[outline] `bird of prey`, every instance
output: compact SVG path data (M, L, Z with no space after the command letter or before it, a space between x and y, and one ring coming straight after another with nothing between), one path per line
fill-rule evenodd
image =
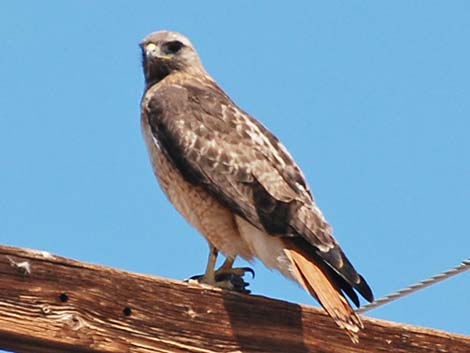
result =
M208 264L204 275L199 278L200 282L215 285L227 285L227 277L234 287L245 288L233 279L244 275L248 268L233 268L234 259L238 256L252 262L256 257L269 268L277 270L286 277L295 281L316 298L339 327L343 328L355 343L358 339L358 332L364 326L346 299L345 294L358 306L359 300L356 291L369 301L373 301L372 291L362 276L357 273L333 236L332 229L317 206L302 172L282 143L259 122L237 106L206 72L194 47L186 37L176 32L160 31L148 35L141 43L145 89L141 104L141 126L154 172L163 191L179 213L206 238L210 248ZM216 258L219 251L227 258L222 266L215 271Z

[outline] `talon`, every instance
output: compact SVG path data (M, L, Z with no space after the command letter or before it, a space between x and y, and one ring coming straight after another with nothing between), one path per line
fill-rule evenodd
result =
M223 288L228 289L242 293L249 294L252 292L247 288L249 285L249 283L244 281L242 277L238 275L231 273L221 273L216 276L216 285Z
M204 275L196 275L192 276L183 282L189 282L190 280L194 280L200 283L212 285L219 288L236 291L242 293L246 294L250 294L252 292L247 288L250 284L244 281L243 276L247 271L254 276L254 271L249 268L235 268L228 271L219 272L215 274L215 283L210 283L206 279Z
M232 286L232 290L247 294L251 293L251 291L247 289L249 283L244 281L243 277L248 271L251 275L253 279L255 274L254 270L248 267L232 268L227 269L223 267L216 271L215 274L216 282L226 281L230 282Z
M194 280L199 282L200 279L204 277L201 273L201 275L194 275L182 281L185 282L189 282L190 280Z
M253 280L255 277L255 272L252 268L248 267L243 267L226 269L222 267L223 268L221 268L215 272L216 276L219 274L232 274L238 276L243 277L247 272L251 274Z
M251 291L247 289L249 283L244 281L243 277L247 272L251 273L252 279L256 276L254 270L248 267L232 268L236 257L227 257L223 264L218 270L214 271L214 268L218 253L217 249L213 245L209 244L210 249L208 262L205 274L203 275L195 275L184 281L187 282L191 280L225 289L232 290L247 294L251 293Z
M242 269L246 271L244 272L249 272L251 275L253 280L255 277L255 272L252 268L248 267L245 267Z

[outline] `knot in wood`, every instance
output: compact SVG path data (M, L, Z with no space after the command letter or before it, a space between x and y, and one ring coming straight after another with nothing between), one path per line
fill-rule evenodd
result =
M41 306L41 312L46 315L50 314L52 311L51 307L48 305L45 305Z

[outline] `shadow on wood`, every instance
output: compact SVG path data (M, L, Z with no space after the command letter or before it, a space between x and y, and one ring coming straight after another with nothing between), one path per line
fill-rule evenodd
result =
M235 298L224 298L224 306L228 315L230 326L237 344L242 352L254 352L259 351L260 347L266 352L279 352L308 353L309 349L304 344L302 317L302 308L297 305L273 301L267 306L264 297L261 302L254 305L243 300L232 300Z

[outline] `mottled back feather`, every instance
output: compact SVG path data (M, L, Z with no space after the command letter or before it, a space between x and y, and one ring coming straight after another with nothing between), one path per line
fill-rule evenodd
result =
M339 286L357 304L353 292L346 284L357 290L368 300L372 300L372 294L367 284L354 269L333 237L331 229L316 205L301 171L284 147L263 125L238 108L222 90L208 76L197 77L175 73L149 89L154 90L143 106L154 136L168 157L185 178L195 185L203 185L212 196L256 227L274 236L298 237L306 242L303 246L313 246L317 255L337 274Z

